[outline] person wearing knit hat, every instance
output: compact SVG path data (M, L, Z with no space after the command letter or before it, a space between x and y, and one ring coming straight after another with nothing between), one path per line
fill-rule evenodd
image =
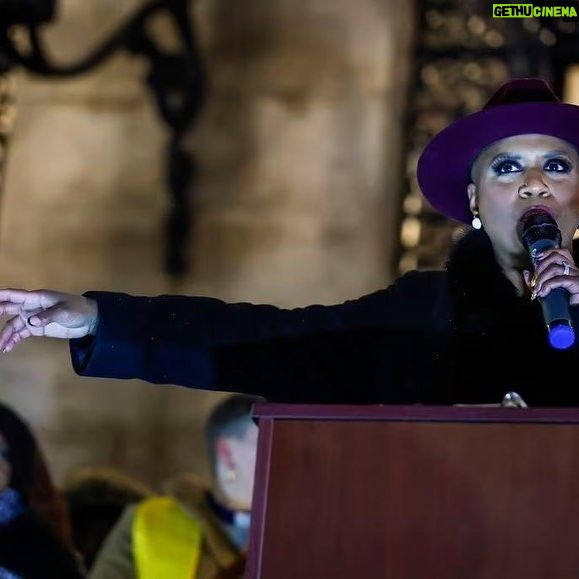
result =
M341 304L286 310L272 306L222 302L212 298L176 296L143 297L109 292L89 292L79 296L50 291L0 290L0 313L12 316L0 332L0 350L7 352L29 336L70 338L72 365L80 375L144 380L210 390L237 391L260 395L271 401L296 403L403 404L498 403L508 394L536 406L579 406L579 389L571 388L579 362L579 346L573 334L579 327L579 274L573 240L579 221L579 107L559 101L546 81L527 78L510 80L496 92L482 110L450 124L427 144L418 162L418 180L425 198L443 215L474 227L453 246L446 268L439 271L410 271L385 289Z

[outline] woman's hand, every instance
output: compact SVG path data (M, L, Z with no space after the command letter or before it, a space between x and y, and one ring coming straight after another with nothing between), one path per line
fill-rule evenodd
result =
M9 352L22 340L32 336L43 336L68 339L84 337L89 334L94 334L98 320L98 309L96 301L83 296L63 293L47 290L40 290L30 291L18 289L5 289L0 291L0 315L7 315L12 316L5 324L0 331L0 351Z
M575 263L570 251L566 249L561 248L547 250L538 256L534 275L527 271L524 272L525 281L532 292L532 300L536 297L544 297L553 289L559 287L565 288L570 292L570 305L579 305L579 269Z

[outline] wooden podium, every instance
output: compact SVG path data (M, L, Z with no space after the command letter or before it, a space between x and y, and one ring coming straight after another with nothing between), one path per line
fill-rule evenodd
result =
M566 579L579 577L579 409L543 409L403 406L326 406L259 404L254 409L260 427L247 579L503 579Z

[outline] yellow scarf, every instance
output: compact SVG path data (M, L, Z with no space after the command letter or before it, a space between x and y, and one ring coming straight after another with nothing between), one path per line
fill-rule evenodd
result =
M202 530L200 524L185 512L172 497L154 497L139 504L136 509L133 530L133 547L138 579L193 579L196 575L201 553Z

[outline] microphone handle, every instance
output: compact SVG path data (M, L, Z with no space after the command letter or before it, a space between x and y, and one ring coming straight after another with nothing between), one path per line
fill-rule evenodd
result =
M549 330L555 325L560 324L564 324L572 326L571 317L569 307L569 292L564 288L553 288L545 298L538 298L541 305L544 320Z
M555 347L562 349L566 348L573 344L574 340L574 333L571 314L569 307L569 292L564 288L556 288L552 290L543 298L539 297L538 300L541 306L544 320L548 331L551 344ZM559 246L555 241L547 239L539 239L529 247L531 259L536 270L537 262L536 256L540 253L548 249L558 248ZM563 345L556 345L557 340L556 333L566 331L563 340Z

